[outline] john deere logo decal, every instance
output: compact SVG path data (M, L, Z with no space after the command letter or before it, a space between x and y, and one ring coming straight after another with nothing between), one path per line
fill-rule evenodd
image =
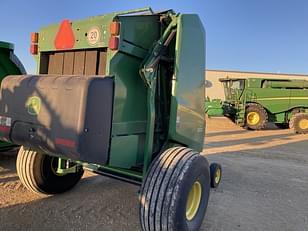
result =
M39 97L35 96L31 97L27 100L26 106L29 114L32 115L38 115L40 111L41 107L41 99Z

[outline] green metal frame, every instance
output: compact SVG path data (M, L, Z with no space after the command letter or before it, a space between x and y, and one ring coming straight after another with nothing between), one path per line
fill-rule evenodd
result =
M63 174L63 175L71 173L73 173L77 172L77 164L72 166L71 168L69 165L69 161L61 158L58 158L58 166L56 172L59 174Z
M204 42L205 33L200 20L196 15L186 15L176 14L171 10L155 13L149 7L135 10L108 14L70 22L76 40L73 50L103 49L107 50L106 75L114 77L115 84L113 117L110 152L108 165L101 165L75 160L76 166L71 167L66 164L65 156L58 154L53 154L59 158L57 173L64 174L76 171L77 165L83 165L84 167L97 173L140 184L154 158L161 150L172 146L176 144L193 148L198 151L202 150L204 138L204 111L202 107L204 100L204 71L205 67ZM55 24L41 29L39 33L39 52L35 57L38 62L38 74L44 74L41 63L45 54L56 52L53 43L60 24ZM111 22L119 22L121 28L118 36L119 40L118 50L107 49L109 39L111 35L108 29ZM163 123L158 119L163 116L160 110L168 111L169 120L164 122L164 141L158 140L156 128L156 122ZM100 28L101 32L100 42L93 44L89 44L85 35L93 27ZM169 58L174 70L164 70L160 62L165 58ZM158 85L163 78L168 78L172 86L167 95L166 89L171 87ZM157 91L161 91L161 97L168 101L163 104L157 103ZM191 76L198 79L192 84ZM166 52L173 57L165 57ZM131 168L129 163L137 163ZM197 43L203 43L197 47Z
M139 72L142 79L147 89L147 117L146 136L144 148L144 161L142 173L135 171L109 166L98 165L77 161L76 162L77 164L82 165L86 168L90 170L101 174L108 173L117 176L124 176L132 180L136 183L141 183L144 176L147 172L150 164L152 160L155 120L155 100L157 79L160 57L161 59L161 51L167 47L171 41L174 36L176 31L177 21L178 20L177 16L170 13L169 15L172 20L163 34L160 39L156 42L146 58L144 60L140 68ZM57 173L62 174L72 173L76 171L76 166L70 167L70 168L66 166L66 160L59 157L58 162L58 166ZM148 8L140 10L134 11L134 13L143 11L148 10ZM131 13L131 11L119 13L122 14Z
M153 145L154 136L155 116L155 98L157 79L159 59L160 59L160 54L163 48L168 46L175 33L175 29L177 25L177 16L173 15L170 15L172 21L164 32L162 36L159 40L154 46L151 53L145 60L140 70L140 74L144 82L147 87L147 120L146 137L144 153L144 161L143 174L145 175L148 169L152 159Z

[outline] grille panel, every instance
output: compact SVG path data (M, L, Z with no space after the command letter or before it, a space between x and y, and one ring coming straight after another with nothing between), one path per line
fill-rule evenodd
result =
M106 75L106 57L107 53L106 50L81 50L79 51L74 51L54 52L42 53L41 58L40 74L46 74L69 75Z

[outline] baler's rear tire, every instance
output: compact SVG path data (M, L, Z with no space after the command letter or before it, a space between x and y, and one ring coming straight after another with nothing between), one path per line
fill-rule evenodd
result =
M252 130L259 130L265 128L266 125L268 121L268 115L266 111L262 106L258 104L251 103L247 105L245 119L245 127Z
M292 128L293 129L295 133L302 134L304 134L308 133L308 113L296 113L290 120L290 128Z
M26 188L33 192L41 194L56 194L61 193L67 191L72 188L78 183L82 176L84 172L82 167L77 166L77 172L73 173L63 174L58 174L56 170L58 162L58 158L47 155L33 150L25 147L21 147L18 153L16 163L17 173L21 181Z
M209 165L207 159L191 149L183 147L177 147L168 149L152 162L150 169L147 174L141 187L140 200L140 220L143 231L175 231L179 230L184 231L192 231L199 230L201 225L207 208L210 190L210 178Z

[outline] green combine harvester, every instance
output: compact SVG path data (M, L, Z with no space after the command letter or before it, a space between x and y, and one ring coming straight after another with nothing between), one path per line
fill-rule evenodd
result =
M10 75L16 75L25 74L25 70L22 64L14 53L14 45L10 43L6 42L0 41L0 84L1 82L5 76ZM6 142L0 142L0 152L2 151L6 151L17 146Z
M140 218L142 230L152 231L156 230L199 230L206 211L211 187L217 187L221 178L221 168L219 164L209 164L206 158L199 153L203 150L205 131L205 116L203 108L204 98L205 42L205 33L199 17L194 14L177 14L170 10L155 13L149 8L94 17L77 21L64 20L60 23L45 27L31 36L31 51L38 63L37 75L10 76L5 78L1 87L0 98L0 139L21 145L17 160L17 172L24 185L33 192L45 194L55 194L64 192L72 188L81 178L85 168L99 174L135 184L140 185Z
M292 128L297 133L308 133L308 81L304 80L277 79L261 78L234 79L226 78L219 80L223 83L225 94L225 102L220 102L216 101L212 103L216 109L219 108L218 102L219 103L224 115L228 116L237 124L246 128L254 130L263 129L269 121L270 122L275 123L278 128ZM214 115L216 111L208 112ZM212 110L208 105L207 110ZM211 103L206 104L211 106Z

